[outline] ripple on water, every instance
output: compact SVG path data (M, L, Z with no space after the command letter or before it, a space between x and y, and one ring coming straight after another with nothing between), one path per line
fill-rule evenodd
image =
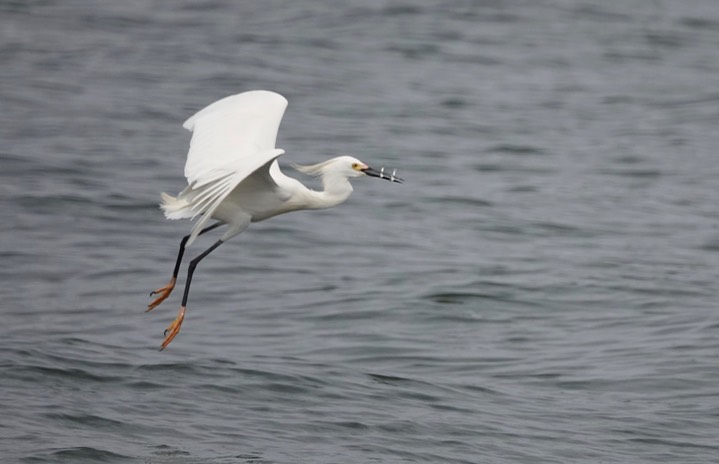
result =
M80 446L47 451L38 452L29 456L23 457L20 461L28 463L45 463L49 462L70 463L100 463L123 462L135 462L136 457L131 456L93 447Z

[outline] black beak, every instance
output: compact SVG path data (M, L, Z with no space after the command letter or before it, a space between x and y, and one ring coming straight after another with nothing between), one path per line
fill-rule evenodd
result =
M390 174L385 172L385 168L383 167L378 171L369 167L361 171L369 176L376 177L383 179L389 180L390 182L403 183L404 181L400 178L395 175L396 169Z

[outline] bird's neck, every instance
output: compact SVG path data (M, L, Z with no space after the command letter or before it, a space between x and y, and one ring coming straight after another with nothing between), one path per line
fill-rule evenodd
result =
M320 209L329 208L345 201L351 194L353 189L349 181L346 177L342 176L325 175L322 179L324 190L318 191L309 190L308 209Z

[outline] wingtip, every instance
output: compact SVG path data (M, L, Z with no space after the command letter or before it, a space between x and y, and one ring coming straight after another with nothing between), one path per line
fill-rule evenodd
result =
M282 95L276 92L268 90L252 90L228 96L216 101L213 103L198 111L184 122L182 126L190 132L194 131L197 120L202 117L217 110L221 110L229 104L230 106L240 99L274 98L283 105L283 112L288 104L288 100Z

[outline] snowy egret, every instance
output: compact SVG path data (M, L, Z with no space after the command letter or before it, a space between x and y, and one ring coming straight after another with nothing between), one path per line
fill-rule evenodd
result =
M199 218L189 234L182 239L172 276L168 284L152 292L156 297L148 306L147 311L154 309L168 297L174 288L185 249L200 235L224 225L228 227L220 239L190 262L179 314L166 330L161 350L166 348L179 332L184 319L191 281L197 264L221 244L244 231L251 222L258 222L283 213L305 209L324 209L343 203L353 191L349 178L371 176L399 183L404 181L395 175L396 170L389 174L383 168L377 171L352 156L341 156L313 165L294 165L300 172L320 177L323 185L323 191L312 191L297 180L282 173L277 160L285 151L275 147L278 129L288 101L277 93L262 90L246 92L224 98L204 108L188 119L182 126L193 133L184 173L189 185L176 197L163 193L160 206L168 219ZM208 226L210 219L218 221Z

